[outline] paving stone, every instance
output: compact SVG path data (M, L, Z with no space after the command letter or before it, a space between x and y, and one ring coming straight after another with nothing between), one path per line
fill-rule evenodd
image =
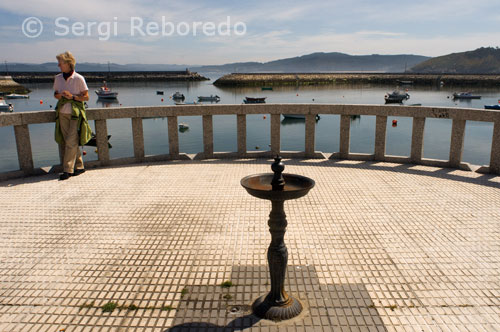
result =
M249 196L239 183L244 176L270 171L270 160L213 160L207 161L180 161L88 170L84 175L60 182L55 174L0 182L0 331L231 331L242 329L257 331L500 331L500 177L432 167L351 161L285 160L286 172L308 176L316 180L316 186L306 197L285 203L288 225L285 239L289 253L286 289L305 304L305 313L291 321L278 323L258 319L251 314L250 306L255 299L270 290L266 253L270 240L267 222L271 203ZM111 301L119 306L111 313L103 312L102 307ZM219 286L228 279L235 285L227 289ZM133 304L138 310L127 310Z

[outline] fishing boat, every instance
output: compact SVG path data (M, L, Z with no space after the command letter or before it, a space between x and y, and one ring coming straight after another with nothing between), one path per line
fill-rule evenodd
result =
M8 105L1 97L0 99L0 111L3 112L13 112L14 110L14 106L11 104L9 103Z
M29 97L29 95L18 94L10 93L12 94L8 94L4 96L7 99L28 99Z
M217 95L214 96L212 95L208 96L198 96L198 101L201 101L218 102L220 101L220 97Z
M177 91L178 92L176 92L172 95L172 99L177 100L183 100L181 101L185 100L185 96L181 93Z
M484 107L485 109L500 110L500 104L495 104L497 105L484 105Z
M482 97L479 95L472 95L472 93L470 92L464 92L456 93L456 92L452 94L453 99L479 99Z
M245 99L243 100L245 104L252 104L265 103L265 99L268 97L256 97L258 98L250 97L245 97Z
M401 103L405 100L408 100L410 97L411 96L407 93L402 93L398 91L393 91L392 93L388 93L384 96L385 102L386 103Z
M107 87L106 80L105 82L104 80L103 85L100 89L96 90L95 91L95 92L100 99L116 99L118 95L118 92L115 92L111 91L111 89Z

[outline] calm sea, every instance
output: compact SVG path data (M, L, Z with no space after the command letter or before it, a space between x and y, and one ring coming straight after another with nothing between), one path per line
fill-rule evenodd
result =
M169 96L178 91L186 95L186 102L196 101L198 96L217 95L221 97L220 104L241 104L245 96L256 97L267 97L267 103L384 104L384 93L394 90L396 86L376 86L372 85L338 86L277 87L272 91L262 91L260 87L252 88L217 88L212 83L219 75L201 73L213 80L201 82L189 82L113 83L110 87L119 92L118 102L112 103L101 103L93 92L100 84L89 84L90 96L89 107L174 105ZM463 107L483 109L485 104L496 104L500 98L500 89L461 88L482 95L482 100L452 101L451 94L457 90L446 87L438 88L409 86L410 99L405 104L421 104L427 106ZM493 124L467 121L463 160L478 165L489 164ZM447 119L426 119L424 146L424 158L448 160L452 121ZM53 138L54 124L30 125L30 135L35 167L44 167L58 164L58 148ZM410 156L412 118L397 117L398 123L397 127L390 126L394 117L389 117L388 122L386 153L391 155ZM112 147L110 154L111 158L129 157L133 155L131 119L114 119L107 121ZM351 121L351 152L374 153L375 116L362 116ZM165 154L169 151L168 142L167 119L158 118L143 120L146 155ZM335 152L339 150L340 115L323 115L317 123L316 136L316 151ZM236 115L214 116L214 152L237 151ZM57 101L53 98L52 84L32 84L26 86L32 90L29 100L11 100L15 107L15 112L23 112L53 109ZM268 150L270 142L270 116L248 115L247 120L247 149L251 151ZM179 122L189 123L189 131L179 133L180 152L192 154L203 151L202 134L202 117L179 117ZM281 149L287 151L304 150L304 120L281 119ZM19 170L13 127L1 127L0 132L0 172ZM86 152L85 160L98 160L94 147L83 147ZM157 90L165 91L163 96L155 94Z

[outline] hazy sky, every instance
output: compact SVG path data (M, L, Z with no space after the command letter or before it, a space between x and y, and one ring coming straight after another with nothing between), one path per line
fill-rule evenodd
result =
M490 46L500 46L500 0L453 0L373 1L361 0L339 1L314 0L304 1L230 1L186 0L182 1L84 0L75 1L61 0L1 0L0 5L0 33L2 61L39 63L55 60L55 54L71 49L79 62L160 63L193 65L251 61L266 61L318 52L339 52L351 54L412 54L436 56ZM35 37L40 31L40 23L44 26L39 36Z

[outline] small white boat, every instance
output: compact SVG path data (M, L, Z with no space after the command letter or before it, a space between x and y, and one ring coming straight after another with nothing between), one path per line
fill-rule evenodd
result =
M112 92L110 88L108 88L106 83L104 80L103 85L99 90L95 90L95 92L100 99L116 99L118 95L118 92Z
M14 106L11 104L9 103L8 105L1 97L0 99L0 111L3 112L13 112L14 110Z
M183 100L181 101L185 100L185 96L181 93L177 91L178 92L176 92L172 95L172 99L177 100Z
M185 132L189 130L189 125L186 123L181 123L177 126L179 127L179 131L181 132Z
M28 99L29 97L29 95L17 94L12 93L4 96L6 99Z

